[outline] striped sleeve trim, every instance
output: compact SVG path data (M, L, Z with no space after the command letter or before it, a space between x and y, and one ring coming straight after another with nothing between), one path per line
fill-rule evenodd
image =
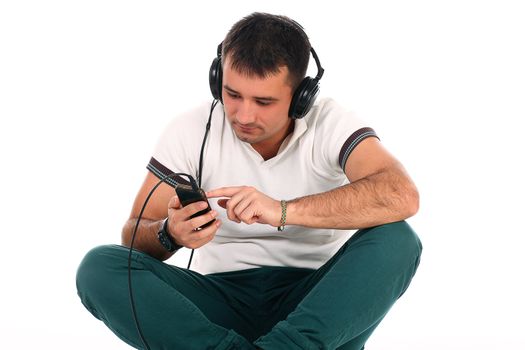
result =
M360 142L369 137L375 137L379 139L374 130L368 127L364 127L354 132L345 142L340 152L339 157L339 164L344 171L348 157L351 153L357 146Z
M160 179L161 179L168 175L173 173L173 171L169 169L162 164L154 158L152 157L147 165L147 169ZM188 181L181 177L177 175L164 180L166 183L173 187L180 183L182 184L191 185Z

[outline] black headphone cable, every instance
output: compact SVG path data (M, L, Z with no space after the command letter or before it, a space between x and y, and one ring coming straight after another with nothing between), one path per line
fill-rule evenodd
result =
M145 350L150 350L149 344L146 341L139 323L136 311L132 287L131 268L131 260L134 242L138 229L140 221L148 202L156 189L169 178L176 176L186 176L193 185L195 181L191 175L184 173L172 173L165 176L157 182L157 183L148 194L140 211L133 231L129 249L128 262L128 285L130 301L134 322L141 341ZM213 111L219 101L215 99L212 103L201 148L199 160L199 171L197 175L198 182L198 186L200 189L201 185L203 163L203 158L204 148L211 125L211 120ZM187 268L188 270L190 268L194 252L194 249L192 249Z
M202 143L200 152L199 163L199 170L197 175L198 187L201 188L202 175L203 163L203 158L204 150L206 142L211 125L212 113L219 101L220 100L216 99L212 102L208 119L206 126L205 132ZM187 267L187 269L191 269L190 268L194 253L194 249L192 249L191 252Z
M176 176L186 176L193 180L190 174L183 173L172 173L165 176L160 180L156 184L149 193L145 200L137 219L133 232L131 240L129 249L128 262L128 284L129 294L133 317L140 338L143 344L145 349L150 350L150 348L143 335L142 330L139 323L136 311L132 287L131 271L131 259L132 255L133 247L139 224L146 206L155 190L163 183L169 178Z

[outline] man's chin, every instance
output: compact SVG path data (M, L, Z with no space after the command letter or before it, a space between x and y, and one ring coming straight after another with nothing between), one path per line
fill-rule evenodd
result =
M249 144L252 144L257 142L258 141L253 138L245 135L237 135L238 139Z
M235 132L235 133L238 139L242 141L250 144L257 143L258 141L257 137L253 135L248 135L248 134L236 131Z

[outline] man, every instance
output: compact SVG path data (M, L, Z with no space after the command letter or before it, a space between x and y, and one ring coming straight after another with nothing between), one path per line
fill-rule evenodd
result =
M172 187L187 181L179 175L162 183L153 194L138 226L132 261L134 293L138 319L145 339L152 349L363 349L366 341L393 304L407 288L418 266L421 246L417 236L404 220L418 211L418 192L401 164L383 147L372 129L330 99L314 102L323 68L315 78L305 78L310 52L317 58L302 28L287 17L255 13L235 24L226 37L212 69L211 86L213 94L223 103L211 112L209 104L181 115L165 131L148 166L149 172L136 198L130 218L123 229L122 243L128 247L144 201L159 179L176 171L200 176L213 210L190 218L209 206L204 200L183 206ZM128 297L127 270L128 249L120 246L101 246L89 252L78 269L77 283L79 294L85 306L123 340L135 347L143 347L134 323ZM163 263L181 246L198 250L192 271ZM212 116L210 133L205 145L201 144L208 113ZM200 146L204 146L202 165L199 160Z

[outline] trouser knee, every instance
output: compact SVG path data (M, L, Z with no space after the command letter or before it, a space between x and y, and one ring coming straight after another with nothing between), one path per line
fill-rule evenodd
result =
M370 230L370 234L373 234L378 243L382 247L382 251L384 255L384 263L391 265L396 271L404 271L407 280L401 294L403 294L411 279L415 274L419 264L422 251L422 245L418 236L406 221L400 221L375 227Z
M420 258L422 251L422 245L419 238L412 228L404 220L365 229L358 231L355 236L351 238L349 244L357 246L366 245L370 248L366 253L371 255L386 269L394 273L402 271L410 279L415 273L419 264Z
M113 247L111 246L98 246L98 247L91 249L85 256L81 262L77 270L76 280L77 284L77 289L81 291L92 288L94 285L98 285L105 277L103 276L105 271L111 266L111 259Z
M405 220L387 224L374 227L369 229L381 243L399 253L400 256L420 256L422 251L422 245L419 238L415 232Z
M121 247L113 246L99 246L89 251L85 256L77 269L76 280L77 292L83 303L96 317L100 317L96 313L92 300L97 300L102 296L107 295L112 292L110 286L114 286L116 275L126 271L120 268L117 263L116 251Z

